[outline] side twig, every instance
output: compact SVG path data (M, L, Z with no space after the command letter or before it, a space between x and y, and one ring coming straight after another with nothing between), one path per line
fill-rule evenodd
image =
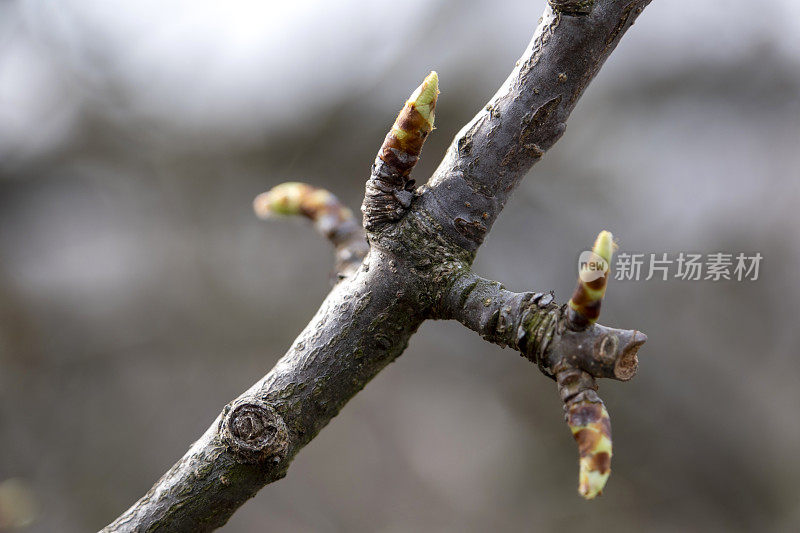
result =
M287 182L257 196L254 201L254 209L259 218L266 219L281 216L301 215L311 220L316 230L335 246L335 267L339 279L355 273L369 249L364 230L355 219L351 210L346 207L329 191L298 182Z
M470 271L463 272L454 281L437 307L438 318L455 319L496 345L511 347L536 364L543 373L557 381L560 396L565 406L566 420L579 446L580 461L579 492L589 500L601 493L610 473L610 463L612 452L610 418L597 392L596 378L609 378L626 381L634 376L638 367L637 353L647 338L642 332L605 327L595 323L608 278L612 244L611 233L604 231L599 235L591 254L598 259L582 269L578 287L568 305L559 307L550 293L516 293L506 290L500 283L484 279Z

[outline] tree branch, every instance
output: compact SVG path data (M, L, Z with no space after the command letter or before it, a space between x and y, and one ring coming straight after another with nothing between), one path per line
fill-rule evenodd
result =
M479 334L486 340L504 347L509 346L536 364L545 375L555 377L560 364L564 360L595 377L627 381L635 375L638 362L636 355L647 336L635 330L624 330L595 324L578 331L573 330L568 319L567 307L556 305L552 293L517 293L506 290L500 283L482 278L469 270L457 277L437 307L436 318L454 319Z
M369 256L366 260L371 266L340 282L330 293L313 319L270 373L225 408L205 433L145 496L103 531L207 531L223 525L236 509L265 485L284 476L292 458L306 444L338 413L342 406L383 368L403 352L410 337L423 320L415 297L425 289L394 274L393 268L409 268L399 259L392 265Z
M647 339L643 333L633 330L624 330L583 322L579 329L574 326L574 308L570 306L557 306L551 293L516 293L508 291L499 283L482 278L471 272L465 272L456 279L438 306L438 317L457 320L489 341L504 347L510 346L535 363L544 374L557 380L560 397L565 405L565 417L578 443L581 461L579 491L585 498L593 498L601 492L609 475L612 447L609 415L598 395L595 379L604 377L627 381L635 375L638 363L637 352Z
M452 241L473 252L480 245L513 191L528 171L564 133L567 119L584 90L628 29L650 0L597 0L593 2L558 2L551 0L528 47L505 82L487 104L456 136L428 184L430 190L422 196L421 205L441 226ZM585 6L583 14L573 15L575 3Z
M556 333L562 312L554 300L552 293L537 293L533 292L517 293L506 290L503 285L498 282L485 279L468 270L456 279L438 306L436 318L457 320L465 326L481 335L483 339L504 347L509 346L539 366L543 373L552 377L555 373L546 365L548 349Z
M409 173L432 126L437 88L430 76L411 97L383 144L367 184L363 211L370 247L364 260L345 261L338 267L346 276L327 297L316 315L268 375L228 405L191 449L136 503L103 531L145 531L194 532L211 530L224 524L235 510L263 486L284 476L293 457L385 366L403 352L410 337L426 318L455 318L493 342L514 347L558 380L570 424L581 451L581 493L591 498L604 484L611 450L606 413L595 393L594 377L630 378L635 370L635 356L645 337L637 332L569 322L565 308L556 305L551 294L513 293L470 272L474 253L522 176L563 133L564 123L579 96L648 0L550 0L537 32L513 73L484 110L457 136L428 186L414 190ZM331 238L321 219L298 202L296 210L318 223L316 227ZM342 243L359 241L363 230L349 225Z

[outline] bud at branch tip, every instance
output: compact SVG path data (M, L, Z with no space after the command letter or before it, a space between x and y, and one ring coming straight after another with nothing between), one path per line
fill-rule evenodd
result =
M574 329L581 329L587 325L593 323L598 319L603 298L605 294L613 252L616 247L611 232L604 230L598 234L593 247L591 253L585 252L581 256L578 284L568 304L569 308L569 320Z
M436 71L432 71L412 94L407 101L406 105L410 105L416 109L426 122L429 130L433 130L434 120L434 111L437 98L440 93L438 87L438 75Z

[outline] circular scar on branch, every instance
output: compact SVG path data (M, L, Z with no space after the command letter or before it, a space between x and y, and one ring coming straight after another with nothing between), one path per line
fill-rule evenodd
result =
M237 400L227 408L222 423L221 437L231 451L241 456L248 462L260 462L268 460L279 462L283 457L288 447L288 430L283 419L270 404L257 399Z
M620 355L616 360L614 368L614 375L618 380L627 381L633 378L638 369L638 352L641 347L647 340L647 336L643 333L635 330L630 341L625 347Z

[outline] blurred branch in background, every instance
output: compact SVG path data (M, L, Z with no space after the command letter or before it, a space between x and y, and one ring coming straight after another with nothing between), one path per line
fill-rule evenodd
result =
M329 191L298 182L288 182L279 185L257 196L254 201L254 211L259 218L265 219L281 216L303 216L312 221L317 232L330 241L335 246L335 258L336 276L340 279L352 274L357 270L369 250L364 230L356 220L351 210L346 207Z

